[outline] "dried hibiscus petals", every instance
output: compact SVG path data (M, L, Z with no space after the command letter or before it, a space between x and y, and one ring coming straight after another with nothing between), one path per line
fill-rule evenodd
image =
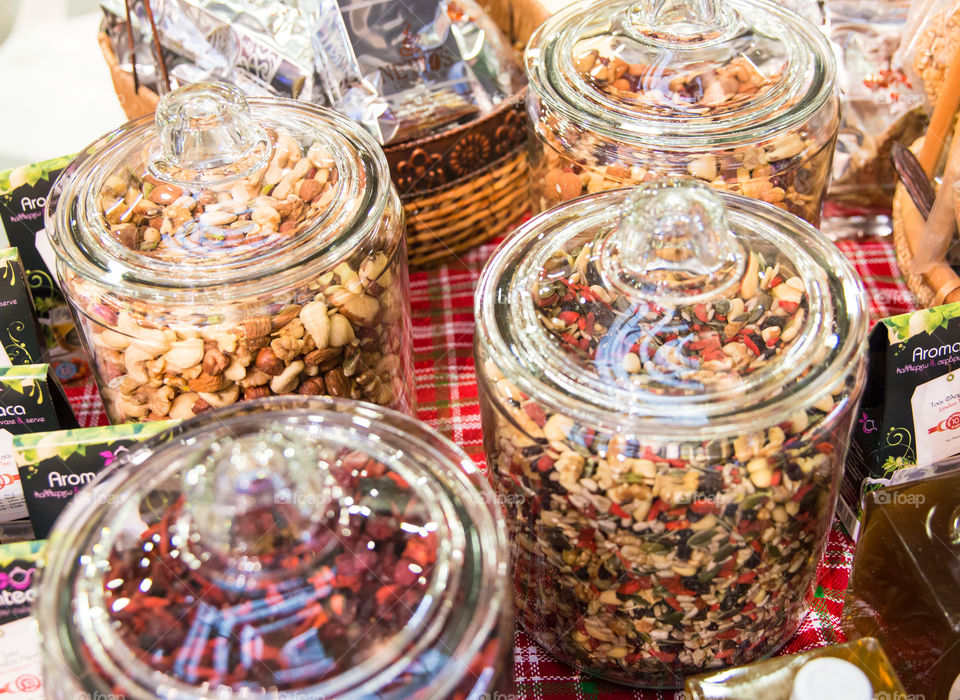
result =
M246 553L257 557L263 576L256 586L236 587L218 579L217 554L203 551L201 542L187 542L174 525L183 514L183 496L177 500L141 534L135 546L112 551L105 580L105 602L123 640L141 662L187 683L239 689L288 690L308 687L366 660L406 628L429 588L438 554L437 537L422 520L421 510L407 484L373 460L351 460L334 474L345 492L358 494L353 507L317 528L310 539L295 536L296 507L286 502L248 512L232 525L245 541L257 542L257 550ZM425 667L407 674L426 673L436 670Z

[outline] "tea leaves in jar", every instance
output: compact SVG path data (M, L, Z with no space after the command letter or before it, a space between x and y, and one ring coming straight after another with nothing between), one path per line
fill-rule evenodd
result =
M102 688L138 700L175 693L184 698L204 698L210 693L257 698L296 694L306 697L370 698L425 697L451 700L494 693L510 685L512 625L509 600L506 532L495 509L496 500L479 470L459 448L409 417L371 404L330 398L281 397L223 408L184 422L129 455L132 465L117 461L101 478L97 499L76 499L60 521L47 560L44 614L37 614L46 649L44 680L53 700L64 700Z

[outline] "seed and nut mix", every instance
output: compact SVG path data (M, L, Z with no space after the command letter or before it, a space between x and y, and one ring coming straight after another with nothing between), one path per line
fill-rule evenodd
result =
M753 432L701 440L692 426L690 442L672 442L648 433L607 432L550 409L521 391L481 346L478 360L489 475L505 506L513 544L517 611L530 633L559 656L591 672L628 684L677 687L685 674L746 662L776 650L792 633L812 593L815 569L831 517L852 412L846 407L856 378L847 377L813 406ZM667 312L650 305L644 312L603 286L589 242L570 252L553 255L532 292L543 328L572 356L637 387L657 392L661 375L680 377L684 383L716 388L759 370L790 350L809 307L806 286L785 263L767 264L759 254L751 252L736 294L718 301L677 307L670 328L656 321ZM609 341L623 347L618 367L600 367Z
M217 309L217 314L184 320L162 306L106 296L97 285L68 273L65 281L71 301L77 308L91 355L95 361L108 414L113 421L182 419L241 400L291 393L347 397L410 410L411 367L406 262L399 213L387 212L376 241L323 273L304 280L298 289L251 306ZM138 256L168 263L199 258L207 265L255 253L265 255L283 241L307 231L336 195L337 170L330 155L318 143L304 149L289 133L273 131L275 147L268 167L246 178L221 187L194 192L142 174L115 175L107 178L96 201L116 243Z
M838 115L835 100L826 112L819 113L797 128L745 147L681 152L632 146L624 142L618 144L573 126L567 126L538 101L535 91L530 91L535 137L530 140L535 206L543 210L583 194L643 183L664 176L692 176L709 183L717 189L734 192L771 203L817 225L830 169ZM604 55L597 49L589 49L573 57L576 70L589 86L625 104L636 105L638 119L653 110L722 120L731 108L766 91L779 80L778 74L764 75L748 57L740 54L719 68L701 68L679 71L627 62L615 54Z

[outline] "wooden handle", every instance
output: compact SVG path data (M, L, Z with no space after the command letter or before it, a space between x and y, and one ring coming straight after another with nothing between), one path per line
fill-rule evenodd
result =
M955 116L960 104L960 60L952 60L949 66L928 128L918 154L918 159L927 175L932 179L945 144L947 135L953 126ZM960 279L949 264L942 260L935 262L923 272L924 281L935 291L937 303L948 303L960 300ZM902 214L904 229L912 257L923 243L926 222L908 197L902 208ZM951 150L951 159L960 157L960 131L955 134ZM959 57L955 51L954 58Z
M944 83L932 115L918 159L929 177L934 178L936 166L953 123L954 116L960 106L960 60L960 56L956 50L953 58L945 75Z

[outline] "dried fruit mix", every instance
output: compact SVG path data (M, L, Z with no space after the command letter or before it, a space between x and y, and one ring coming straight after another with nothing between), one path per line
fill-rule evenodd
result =
M510 682L510 620L505 531L495 514L493 495L475 466L455 446L399 414L340 400L287 397L251 403L201 416L132 456L139 469L115 468L98 492L114 498L86 500L66 516L74 525L50 556L50 568L65 567L65 575L49 580L44 599L69 607L76 614L41 616L41 626L69 626L48 651L48 684L57 699L95 690L140 698L175 689L180 697L206 697L205 691L255 698L297 691L310 697L387 698L419 696L460 700L500 689ZM84 574L71 568L78 556L90 565Z

